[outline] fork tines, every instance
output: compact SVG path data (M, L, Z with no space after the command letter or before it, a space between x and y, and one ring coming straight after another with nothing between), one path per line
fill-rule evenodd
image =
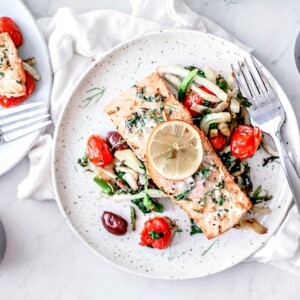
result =
M263 72L255 59L250 55L251 62L250 64L246 58L241 62L238 62L235 68L231 63L231 67L235 77L237 84L239 88L242 92L248 99L252 99L252 109L256 110L257 106L261 106L268 103L269 104L272 102L271 97L271 93L274 93L273 89L269 81L266 76Z
M35 131L40 129L50 124L52 120L49 120L50 115L47 112L47 108L45 107L39 108L46 103L43 102L35 102L7 109L0 110L0 143L8 142L16 139Z

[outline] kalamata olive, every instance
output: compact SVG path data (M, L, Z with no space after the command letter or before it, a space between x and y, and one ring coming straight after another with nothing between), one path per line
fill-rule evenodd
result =
M120 236L126 234L128 225L127 221L122 218L122 217L111 212L105 211L104 212L102 216L102 222L105 229L112 234Z
M109 146L115 150L124 150L129 148L127 143L126 142L118 132L114 131L109 131L106 136L106 140Z

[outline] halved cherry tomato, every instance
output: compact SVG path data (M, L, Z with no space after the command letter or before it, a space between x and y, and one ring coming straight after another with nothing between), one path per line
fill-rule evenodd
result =
M3 107L7 108L18 105L19 104L26 100L33 92L35 89L35 82L31 75L26 71L25 70L26 82L26 95L18 97L11 97L1 96L0 94L0 105Z
M210 141L214 150L217 151L218 151L222 150L224 146L226 141L224 136L219 132L218 131L218 136L211 138L210 137Z
M154 248L162 250L163 249L167 248L171 243L172 239L172 235L171 226L167 220L165 218L161 217L156 217L154 218L149 220L145 222L143 231L141 233L141 240L140 245L143 246L151 246Z
M231 138L230 150L233 155L243 160L253 156L257 149L260 143L262 138L262 134L260 129L257 127L253 127L249 125L239 125L235 130Z
M112 162L113 158L109 148L105 141L103 140L98 136L93 135L92 137L91 135L87 143L87 150L89 158L96 166L100 166L103 167L107 165Z
M15 45L17 47L21 46L23 42L23 38L21 33L18 27L14 22L13 20L8 17L1 17L0 20L0 33L2 33L6 32L9 34Z
M189 94L187 94L184 100L183 105L190 111L191 115L195 117L200 115L200 113L191 109L192 104L196 104L200 105L205 99L203 98L197 93L193 91ZM207 93L212 95L216 95L202 85L200 88L201 89Z

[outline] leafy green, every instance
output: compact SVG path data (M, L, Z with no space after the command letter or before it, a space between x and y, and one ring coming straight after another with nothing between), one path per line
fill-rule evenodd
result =
M226 92L227 92L228 88L228 85L226 81L223 76L219 75L218 75L216 79L216 83L219 88Z
M239 100L240 104L242 107L246 107L248 108L252 106L252 103L250 102L249 101L246 97L244 97L240 91L237 94L237 99Z
M143 203L146 208L151 211L153 211L161 213L163 212L163 205L157 202L150 198L148 194L146 192L145 195L143 199Z
M143 198L139 198L141 199L135 199L130 201L137 206L140 210L142 212L145 214L149 213L152 211L146 207L143 202Z
M199 233L203 233L203 232L199 227L196 222L192 219L190 219L191 223L191 230L190 235L198 234Z
M209 125L209 130L213 129L217 129L218 127L218 123L213 123Z
M226 168L229 169L231 165L231 160L232 156L230 152L226 153L219 154L219 156Z
M152 240L157 240L163 237L164 236L164 232L158 232L154 230L153 229L150 233L149 231L149 235Z
M193 66L188 66L184 68L190 71L195 70L193 69L198 69L197 75L201 77L206 78L205 74L200 68Z
M207 100L205 100L200 104L209 108L213 108L214 106L214 104Z

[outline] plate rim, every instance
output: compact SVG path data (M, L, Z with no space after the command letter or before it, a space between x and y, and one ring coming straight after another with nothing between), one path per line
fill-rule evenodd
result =
M38 35L40 39L42 47L43 47L46 54L46 58L45 65L47 65L48 73L50 80L50 82L48 81L50 88L48 94L45 98L44 103L45 107L49 110L50 106L50 102L52 91L53 76L52 67L49 50L44 36L41 31L37 24L37 20L29 9L21 0L15 0L18 5L21 6L24 11L26 11L28 18L30 18L36 26ZM45 132L46 128L42 128L34 133L36 135L35 136L32 140L32 142L28 144L22 155L19 156L14 162L4 169L0 169L0 177L11 170L17 165L24 159L35 144L38 138Z
M103 54L95 61L91 65L74 84L68 95L68 99L64 104L60 113L55 129L53 137L53 144L51 156L51 175L55 198L65 221L81 242L85 245L95 254L99 257L120 269L135 275L153 279L166 280L187 280L205 277L224 271L233 267L244 261L262 248L276 232L284 220L292 204L293 198L292 193L283 213L283 217L274 228L272 234L255 250L248 254L241 260L234 263L227 267L222 268L212 273L203 274L176 278L162 277L146 273L142 273L136 270L127 268L109 259L100 253L89 244L80 234L75 228L64 210L63 205L58 192L56 174L56 150L58 142L58 133L68 106L71 101L73 95L79 87L81 83L90 72L108 56L115 51L135 41L145 37L166 33L175 33L181 31L181 32L194 33L205 36L209 36L227 43L229 43L240 49L248 54L251 54L246 50L237 45L232 42L225 39L209 33L191 29L178 29L164 29L151 31L127 40L114 46ZM270 73L276 84L280 87L287 99L287 105L289 105L293 114L288 117L294 119L291 121L298 125L296 129L298 134L298 143L300 146L300 136L299 125L293 108L289 99L273 74L254 56L257 61ZM300 155L295 163L299 172L300 166Z

